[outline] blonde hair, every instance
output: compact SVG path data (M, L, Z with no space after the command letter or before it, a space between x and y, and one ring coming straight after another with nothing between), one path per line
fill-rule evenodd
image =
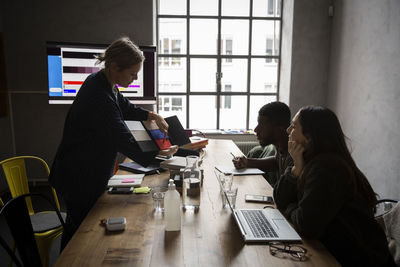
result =
M96 64L100 64L101 62L105 62L105 68L109 68L111 63L115 62L121 71L138 64L144 61L145 58L142 52L128 37L122 37L122 38L115 40L106 50L103 54L97 55L95 57L97 60Z

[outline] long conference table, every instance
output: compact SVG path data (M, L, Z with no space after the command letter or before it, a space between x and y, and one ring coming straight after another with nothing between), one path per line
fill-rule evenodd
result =
M307 249L308 260L301 262L293 260L290 256L280 258L270 255L268 244L245 244L229 208L222 208L222 203L219 185L214 173L215 165L232 165L230 152L236 155L243 154L231 140L211 140L206 148L202 166L204 170L204 182L201 191L201 203L198 213L191 211L181 212L181 232L166 232L163 215L159 213L154 213L151 194L109 194L105 192L99 199L59 257L54 266L82 266L210 266L214 267L219 266L341 266L319 241L303 239L301 245ZM264 204L245 202L244 198L245 194L253 194L272 195L272 188L261 175L234 176L233 185L239 187L236 204L236 208L263 208ZM127 223L126 228L123 232L107 232L100 222L103 218L126 216ZM142 186L152 186L166 185L170 173L166 171L158 175L145 176ZM120 170L119 174L128 173Z

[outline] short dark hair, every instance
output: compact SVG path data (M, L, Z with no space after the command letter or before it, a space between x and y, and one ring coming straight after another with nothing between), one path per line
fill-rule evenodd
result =
M276 125L281 126L285 128L289 127L291 119L291 113L289 108L285 103L277 101L275 101L267 104L260 108L259 112L259 116L264 116L268 117L269 120Z

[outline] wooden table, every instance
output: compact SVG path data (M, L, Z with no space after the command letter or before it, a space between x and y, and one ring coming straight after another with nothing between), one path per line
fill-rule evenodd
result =
M182 212L182 228L180 232L165 232L165 227L162 215L153 212L152 199L150 194L112 195L105 193L97 202L58 259L54 266L82 267L93 266L231 266L340 266L333 257L320 242L313 240L303 240L303 246L308 249L309 260L302 262L292 261L289 255L285 260L270 255L268 244L245 244L229 208L223 210L218 182L214 174L214 166L231 164L232 157L229 152L240 155L240 151L231 140L209 140L203 164L205 177L201 195L201 202L198 214L192 211ZM240 208L262 208L264 204L252 203L245 203L244 194L263 194L272 195L272 189L263 177L259 176L235 176L233 184L239 188L236 206ZM105 228L99 224L102 218L125 216L127 220L127 225L125 231L121 233L106 233ZM145 176L142 186L154 186L167 183L168 171L159 175Z

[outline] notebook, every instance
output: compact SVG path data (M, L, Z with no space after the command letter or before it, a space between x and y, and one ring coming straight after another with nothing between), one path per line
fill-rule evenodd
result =
M153 174L158 172L159 173L160 166L159 163L153 163L146 167L144 167L141 165L133 161L129 162L127 162L119 164L119 168L135 173L144 174Z
M260 175L264 174L264 172L257 168L247 168L237 169L233 166L226 166L218 165L220 166L215 166L216 169L223 173L230 173L234 175L234 176L247 175Z
M235 221L239 228L245 242L259 242L282 241L301 241L301 237L297 233L280 212L278 209L267 208L265 209L234 209L231 204L229 199L224 191L225 196L234 217ZM218 174L215 170L216 177L219 182Z
M115 175L110 178L108 182L108 187L140 187L144 177L144 174L131 174L127 175Z
M178 170L186 167L186 158L184 157L177 156L173 156L173 157L164 161L160 163L160 167L166 169L176 169Z

